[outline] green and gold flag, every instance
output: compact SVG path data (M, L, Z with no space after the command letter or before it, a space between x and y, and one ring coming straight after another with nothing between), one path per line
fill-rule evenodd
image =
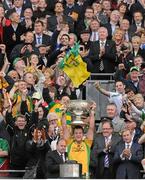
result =
M83 61L79 53L79 45L77 42L76 45L68 52L64 58L59 64L59 68L65 72L67 76L71 79L72 82L74 87L78 88L90 75L90 72L87 71L87 64L84 62Z

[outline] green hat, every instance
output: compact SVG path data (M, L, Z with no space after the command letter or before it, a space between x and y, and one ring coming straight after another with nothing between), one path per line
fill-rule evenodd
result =
M15 58L13 62L13 66L15 66L15 65L18 61L22 60L22 58L18 57L16 58Z
M140 67L134 66L130 68L130 72L134 71L138 71L139 72L140 71L139 68Z
M35 99L41 99L42 97L42 95L38 92L34 92L32 98Z

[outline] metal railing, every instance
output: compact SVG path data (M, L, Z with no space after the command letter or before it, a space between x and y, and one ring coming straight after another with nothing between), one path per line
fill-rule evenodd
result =
M96 76L100 77L104 77L104 81L106 77L106 80L113 80L114 78L114 73L91 73L90 78L88 79L93 80L93 77L98 77Z

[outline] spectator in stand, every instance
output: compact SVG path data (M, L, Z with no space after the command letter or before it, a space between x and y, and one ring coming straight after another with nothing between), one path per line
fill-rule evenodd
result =
M130 23L128 19L123 19L120 23L120 29L124 31L124 40L128 42L131 40L131 33L129 29L130 27Z
M36 165L38 162L37 172L36 177L40 179L40 178L42 179L44 178L45 168L45 162L44 164L46 153L51 150L50 144L49 143L46 138L46 133L44 129L40 126L36 127L38 128L33 129L32 134L32 138L29 139L26 143L26 150L29 155L29 161L27 163L26 167L30 167L29 168Z
M113 73L115 71L116 63L116 51L115 42L112 40L107 40L108 34L108 32L106 28L104 27L100 27L98 31L99 35L99 40L93 44L92 45L90 49L89 55L89 59L90 59L89 63L92 64L92 68L91 72L96 73Z
M34 27L34 39L33 44L36 48L37 47L42 44L45 44L49 49L50 41L50 36L43 33L44 27L43 22L39 20L37 20L36 22L35 20Z
M9 170L9 145L7 140L3 138L0 138L0 150L1 148L0 153L0 170ZM6 177L10 174L6 173L0 173L0 177L5 177L6 175Z
M118 143L120 142L121 138L119 135L120 134L113 133L113 126L109 119L107 119L102 122L102 133L98 134L96 134L93 145L94 145L92 149L91 156L91 160L95 162L96 166L95 171L95 178L99 178L106 179L106 178L110 179L115 177L116 169L113 163L113 159L115 151L115 149Z
M24 18L21 22L22 25L25 26L26 30L29 31L33 31L34 29L33 14L33 12L31 8L26 8L24 11Z
M45 178L59 178L60 170L59 165L65 162L67 158L66 147L66 141L63 139L59 139L57 142L57 149L52 151L49 151L46 156L45 162L46 166Z
M118 5L118 10L120 14L119 22L120 20L120 23L123 19L127 19L130 23L131 22L131 18L128 16L129 12L128 14L127 4L123 2Z
M116 178L119 179L124 178L133 179L137 178L136 179L141 177L140 172L140 161L142 160L143 156L143 151L141 145L132 141L132 135L130 131L128 130L124 130L122 134L123 140L123 142L120 142L117 146L115 152L114 158L114 162L118 168L117 167Z
M74 21L77 21L79 16L80 16L81 11L80 13L79 10L80 10L78 4L74 1L76 0L66 0L65 6L64 9L64 13L66 16L70 16Z
M118 28L119 29L116 29L112 38L113 41L114 39L116 46L117 54L118 58L121 54L121 49L123 45L124 39L124 31L122 31L122 30Z
M34 50L34 46L32 45L34 40L34 36L32 32L30 31L28 31L28 33L27 31L23 37L24 38L23 43L19 43L15 46L13 48L11 52L10 57L11 62L14 62L15 59L19 57L27 57L27 58L32 54Z
M145 49L142 49L140 48L141 44L141 38L138 36L133 36L132 39L132 46L133 48L132 53L133 57L135 57L139 55L142 56L143 59L145 59Z
M144 5L145 7L145 3L144 0L139 0L139 1L135 3L134 1L135 0L131 1L131 5L129 11L130 9L130 13L132 16L133 18L134 12L138 11L142 13L143 17L144 20L145 17L144 16L145 10Z
M93 2L92 7L94 11L94 17L97 18L97 19L101 25L107 24L108 22L108 17L104 14L102 8L103 10L102 5L101 3L96 1L97 2Z
M5 26L4 29L4 37L3 37L5 45L6 45L6 50L8 58L10 57L10 54L14 46L15 46L21 42L21 38L20 40L21 35L23 35L26 31L25 27L21 25L20 21L20 17L18 13L14 12L10 15L11 25L9 26Z
M64 8L62 3L58 2L55 4L54 12L55 10L55 15L52 15L52 16L48 18L48 23L47 21L48 25L48 29L53 32L54 31L56 30L57 26L58 25L59 25L64 21L68 23L70 31L73 32L74 32L74 22L72 18L71 17L64 14Z
M37 7L37 9L38 10L34 11L33 16L34 20L36 20L40 18L47 18L47 16L49 16L47 9L47 5L46 0L39 0Z
M6 123L11 127L11 131L9 131L11 137L11 141L10 154L10 160L11 158L10 165L10 169L15 170L24 170L27 162L28 160L28 155L25 148L26 142L27 141L30 127L33 125L33 122L28 120L28 123L25 116L23 115L21 115L17 116L16 120L14 119L13 119L11 111L11 107L10 107L6 114ZM14 177L23 177L23 173L18 172L16 173L12 173L11 176Z
M3 32L4 26L9 26L11 24L10 20L5 18L5 14L4 9L2 5L0 5L0 43L3 43Z
M25 10L24 1L22 0L14 0L13 3L13 8L8 10L6 14L6 17L9 18L12 13L15 12L20 16L20 20L22 20L24 16L24 8Z
M91 33L90 40L92 42L97 41L99 39L98 34L98 30L100 26L100 24L97 19L93 19L90 23L90 29Z
M117 75L119 76L115 79L117 80L119 80L123 81L126 86L127 87L131 88L134 92L134 93L138 93L139 91L139 79L140 71L138 67L134 66L130 68L130 73L128 79L127 79L124 77L123 77L121 73Z
M113 126L114 132L121 133L125 128L125 124L124 119L119 117L119 115L117 111L117 106L113 103L111 103L107 105L106 110L107 116L109 120L110 117ZM98 132L102 132L102 125L104 120L102 117L102 122L100 123L98 128Z
M125 86L123 82L121 81L116 81L115 86L116 92L111 92L106 90L102 88L101 87L99 82L98 80L95 84L96 89L100 92L108 97L109 97L109 99L110 103L114 103L117 107L117 110L119 114L120 114L123 102L123 97L125 94Z
M93 8L91 7L87 7L89 8L86 8L84 16L84 19L80 20L77 25L76 28L77 28L77 32L74 32L79 36L82 31L84 30L88 30L91 22L93 20L94 12Z
M103 0L102 3L103 13L106 17L108 20L109 23L109 20L111 12L111 1L109 0ZM102 24L108 24L106 22Z
M144 26L143 21L143 14L139 11L135 11L133 15L133 17L134 23L130 26L130 30L132 34L132 36L133 36L143 30Z
M120 14L118 10L113 10L110 15L110 21L106 24L103 26L107 28L108 32L108 39L112 39L112 35L113 36L116 29L117 27L118 29L119 24L119 20Z

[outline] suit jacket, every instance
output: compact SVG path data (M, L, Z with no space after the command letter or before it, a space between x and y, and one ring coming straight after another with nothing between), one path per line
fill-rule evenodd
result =
M101 58L103 62L104 66L104 68L103 72L106 73L113 73L115 71L116 63L116 47L115 42L111 40L107 40L105 46L105 53ZM98 73L100 72L99 68L100 64L100 60L99 56L100 50L100 45L99 41L98 41L91 43L91 44L89 56L89 62L88 62L90 67L90 71L93 73Z
M49 17L47 22L48 24L48 29L53 32L56 30L58 22L57 23L57 19L56 15L52 15L54 16ZM64 19L68 24L71 32L74 32L74 22L72 18L68 16L64 15L63 16Z
M120 156L125 147L125 143L124 142L120 142L118 146L116 148L114 158L114 162L116 166L118 166L116 174L116 178L119 179L125 179L127 175L128 179L136 179L140 178L140 163L143 157L143 153L142 146L137 143L133 143L131 147L131 151L132 155L130 160L126 159L125 160L121 160Z
M90 165L91 165L95 166L95 162L96 164L96 176L97 178L101 178L103 177L104 169L104 160L106 153L103 151L105 147L105 139L102 133L98 134L97 134L95 138L93 145L94 143L94 145L92 149L91 156L91 161ZM108 151L109 161L109 170L111 175L112 173L112 178L116 177L115 176L115 169L113 165L113 158L115 151L115 149L118 143L120 142L121 138L119 134L115 133L112 134L111 143L111 148L109 152Z
M142 12L144 18L145 20L145 9L138 0L135 4L134 2L130 8L130 13L132 16L133 17L134 12L138 11Z
M108 32L108 39L112 39L112 28L110 22L104 25L103 26L107 28ZM116 26L117 28L117 25Z
M79 16L80 14L79 9L80 11L78 4L75 3L74 6L73 5L70 9L69 7L65 5L64 8L64 14L68 16L70 14L73 12L76 12Z
M145 49L143 49L139 48L139 49L136 55L135 56L134 50L133 48L132 53L133 57L140 56L144 59L145 59Z
M132 89L134 93L139 93L139 81L137 84L137 88L131 80L121 79L125 82L124 83L126 86L127 87Z
M114 117L114 119L112 121L113 126L114 130L114 132L120 133L124 130L126 125L124 121L124 119L123 119L118 116ZM102 132L102 121L99 125L98 130L98 132Z
M63 164L63 160L62 159L58 153L57 150L53 150L55 151L49 151L46 156L45 162L46 166L46 171L45 178L59 178L59 165L62 164ZM65 155L65 160L66 158L66 153Z
M50 36L45 34L42 34L42 44L46 44L44 45L49 46L50 44ZM36 36L34 35L33 47L34 46L37 44L36 41Z
M14 30L12 26L13 25L7 26L5 26L4 29L4 43L5 43L8 55L9 55L11 51L14 47L15 46L18 44L20 44L21 41L20 38L21 35L26 32L26 30L25 26L23 26L19 23L17 28L15 32ZM12 40L14 39L12 38L15 33L16 37L16 41Z
M15 6L14 8L8 10L6 14L6 16L8 19L10 15L14 12L16 12ZM24 17L24 12L25 8L26 7L22 6L21 15L20 13L20 18Z
M129 29L129 30L131 34L131 36L134 36L136 31L137 31L137 27L136 24L132 24ZM144 28L143 22L141 25L141 28Z

